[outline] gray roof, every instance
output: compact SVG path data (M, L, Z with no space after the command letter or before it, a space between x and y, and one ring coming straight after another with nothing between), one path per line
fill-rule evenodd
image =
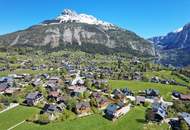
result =
M37 92L33 92L35 93L29 93L26 97L26 99L36 99L36 97L41 93Z
M190 127L190 114L185 112L181 112L183 113L180 113L180 115L186 122Z
M90 106L89 102L80 102L76 104L76 108L79 109L84 106L85 107L90 107Z

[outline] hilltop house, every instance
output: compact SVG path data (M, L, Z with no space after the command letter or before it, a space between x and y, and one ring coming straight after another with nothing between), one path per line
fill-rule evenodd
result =
M40 93L36 91L37 92L31 93L30 93L27 95L25 101L26 99L26 103L28 106L32 106L35 105L40 101L43 99L43 95Z

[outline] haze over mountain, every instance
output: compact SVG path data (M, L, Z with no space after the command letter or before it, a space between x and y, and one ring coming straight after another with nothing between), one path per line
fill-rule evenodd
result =
M184 26L180 28L175 31L169 33L165 36L161 36L150 38L149 40L153 42L162 53L161 53L162 55L161 62L164 63L176 65L181 66L185 66L190 64L190 28L190 23L189 23Z
M134 33L107 22L98 19L90 15L84 14L78 14L74 11L67 9L66 8L59 16L54 19L46 20L41 23L37 25L32 26L25 30L20 31L0 36L0 45L19 46L37 46L62 49L63 48L79 48L84 51L96 53L94 52L104 52L102 53L111 52L123 52L131 54L146 55L151 55L151 56L155 55L155 51L153 45L149 41L142 38L138 36Z

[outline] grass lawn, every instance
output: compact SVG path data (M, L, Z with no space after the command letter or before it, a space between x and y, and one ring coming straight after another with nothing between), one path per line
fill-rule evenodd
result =
M15 128L15 130L43 130L41 129L48 130L111 130L109 129L116 130L142 130L142 129L144 125L144 113L146 108L142 107L135 107L128 113L125 116L114 122L108 120L103 117L101 116L103 115L93 115L86 117L70 121L60 122L55 123L51 123L47 125L39 125L31 123L26 122Z
M19 106L10 110L0 114L0 130L6 130L12 126L26 119L32 115L33 114L37 113L39 110L35 108L29 107Z
M163 96L165 100L171 100L171 94L173 90L175 90L181 92L189 92L189 90L185 87L171 85L167 85L154 83L144 82L136 81L132 81L116 80L111 80L110 83L113 88L124 88L126 87L135 92L139 92L137 91L146 89L151 88L159 90L161 95Z
M164 70L158 72L157 71L155 72L153 71L144 73L144 76L150 79L155 76L156 76L162 79L172 79L178 82L186 85L190 85L190 83L188 83L181 79L177 76L176 75L172 75L172 71Z

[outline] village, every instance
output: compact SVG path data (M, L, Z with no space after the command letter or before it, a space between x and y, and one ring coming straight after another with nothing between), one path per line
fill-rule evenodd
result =
M25 120L39 124L46 124L60 120L67 120L69 116L76 115L76 118L81 118L98 113L102 115L105 119L115 122L124 116L136 106L144 106L146 110L144 119L149 122L166 123L170 125L170 127L177 130L180 126L181 121L190 127L190 114L185 111L176 111L174 107L176 101L185 102L190 102L190 93L188 93L188 86L177 82L174 80L160 79L155 75L149 78L148 82L156 84L177 85L182 88L186 88L186 93L177 92L174 88L169 96L172 100L168 101L165 100L158 89L155 89L148 85L146 89L135 91L135 92L128 88L131 86L126 86L122 88L113 88L109 82L111 76L113 79L114 70L108 67L102 67L96 66L96 61L82 66L80 59L74 62L70 62L68 58L63 58L60 62L49 65L41 64L38 66L32 66L32 61L22 61L20 69L34 71L39 71L40 73L31 74L27 73L11 73L0 78L0 108L1 112L11 109L20 105L28 107L35 107L40 109L39 113ZM122 75L120 80L141 81L144 79L141 71L136 71L130 75ZM136 58L132 58L128 65L134 66L138 69L139 64L141 64L140 60ZM116 65L118 68L122 68L122 61L121 58L116 60ZM170 111L172 110L175 116L171 117ZM160 67L159 71L163 70ZM54 64L57 67L53 67ZM7 71L2 69L1 71Z

